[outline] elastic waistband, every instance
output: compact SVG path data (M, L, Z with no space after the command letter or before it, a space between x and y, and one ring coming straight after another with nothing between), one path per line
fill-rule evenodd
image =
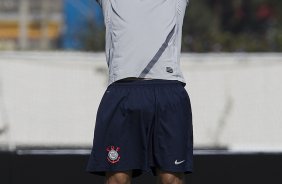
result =
M111 84L110 86L139 86L156 85L173 85L171 84L182 85L184 87L186 84L177 80L171 80L155 79L151 79L147 80L129 80L121 81L117 81Z

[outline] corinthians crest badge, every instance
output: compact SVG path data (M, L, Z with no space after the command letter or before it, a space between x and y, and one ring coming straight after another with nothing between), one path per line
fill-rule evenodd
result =
M118 152L120 149L120 147L110 146L106 149L108 153L108 155L107 159L110 163L114 164L117 163L120 159L119 153Z

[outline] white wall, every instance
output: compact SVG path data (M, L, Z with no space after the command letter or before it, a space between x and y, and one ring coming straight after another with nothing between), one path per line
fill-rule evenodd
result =
M0 130L6 127L6 131L2 131L0 135L0 144L8 145L12 148L19 146L91 146L96 113L100 100L107 85L107 71L104 53L52 52L0 52ZM186 87L191 99L193 113L195 146L225 146L235 149L260 150L264 151L271 150L282 150L282 54L183 54L182 61L182 67L187 83Z

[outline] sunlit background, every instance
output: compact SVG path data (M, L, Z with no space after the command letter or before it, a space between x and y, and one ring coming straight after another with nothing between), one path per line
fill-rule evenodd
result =
M104 91L108 85L107 80L108 70L106 64L104 50L104 23L101 9L95 0L0 0L0 150L10 150L52 148L68 148L87 149L91 148L97 108ZM182 49L182 69L187 83L186 87L191 99L193 114L195 149L226 150L245 152L255 151L262 152L282 152L282 73L282 4L282 0L190 0L190 4L186 11L183 30Z
M104 35L103 16L101 10L95 0L0 0L0 50L69 50L92 51L102 51L104 48ZM278 0L213 0L195 1L191 0L189 9L186 15L183 31L183 52L280 52L282 48L282 27L281 22L282 17L280 9L282 6L282 2Z
M90 153L97 109L104 91L108 84L108 71L104 55L105 41L103 14L96 0L0 0L0 157L2 151L20 154L31 153L37 153L48 154L50 150L65 150L59 153L73 154L77 153L86 155ZM187 83L186 88L190 96L193 114L195 155L207 154L211 151L229 153L282 153L282 19L282 0L190 0L190 4L186 11L183 30L181 66ZM8 160L3 157L0 161L0 177L3 160ZM15 168L23 172L17 164ZM28 150L36 152L24 152ZM10 181L16 178L10 177Z

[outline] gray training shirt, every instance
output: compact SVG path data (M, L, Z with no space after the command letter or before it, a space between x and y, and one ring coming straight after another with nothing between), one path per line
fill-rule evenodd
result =
M183 20L188 0L97 0L103 10L105 26L106 26L106 58L109 69L109 84L121 79L129 77L152 78L156 79L177 80L185 83L180 67L180 57Z

